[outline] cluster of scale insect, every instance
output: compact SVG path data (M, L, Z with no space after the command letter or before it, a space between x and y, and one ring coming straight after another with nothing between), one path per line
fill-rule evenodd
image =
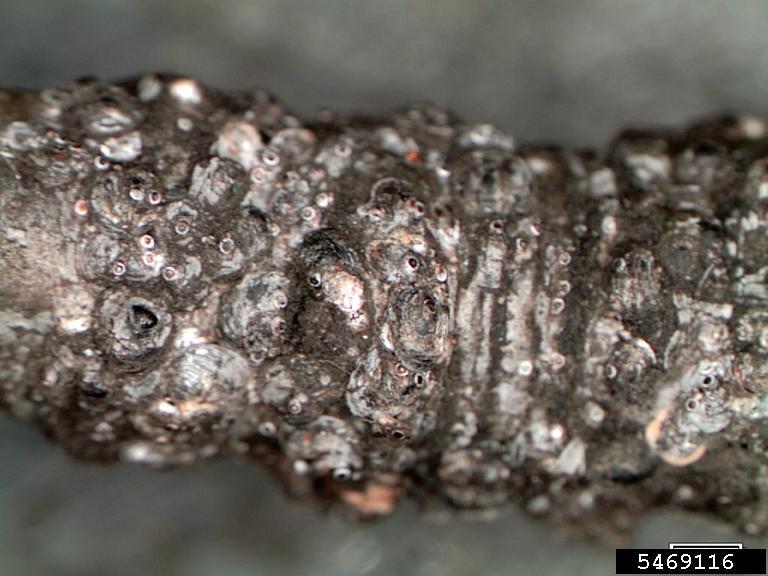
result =
M370 429L383 440L375 457L382 468L412 459L402 440L417 440L434 428L440 375L450 355L448 268L426 222L425 202L410 182L396 178L370 179L384 157L384 166L397 167L382 132L364 142L355 130L321 140L261 93L238 100L215 94L190 79L149 77L123 88L91 81L42 93L32 108L38 123L15 122L4 132L10 156L39 157L39 184L67 198L59 221L70 230L71 269L53 295L58 338L53 342L55 361L45 378L52 383L47 401L63 402L71 396L96 416L78 428L91 427L90 440L125 458L157 464L184 462L242 446L240 439L255 436L276 441L300 474L331 475L339 481L359 476L365 452L361 439ZM365 176L356 197L360 207L335 206L340 181L352 174ZM338 232L340 226L360 228L353 243Z
M4 257L34 252L28 276L17 282L51 305L51 316L4 317L3 337L19 344L19 359L33 349L50 356L37 385L24 389L17 374L4 374L3 401L20 415L38 411L52 432L81 454L162 464L185 463L227 452L263 454L266 449L295 483L331 480L341 498L361 510L389 511L401 481L418 479L428 461L443 494L459 506L492 507L517 497L534 513L556 510L575 519L594 510L596 501L618 499L615 482L631 484L638 502L670 488L649 482L660 466L693 470L722 447L717 435L731 431L733 442L756 447L760 440L739 431L767 417L768 327L766 279L768 164L732 153L729 142L763 138L754 122L709 126L679 137L631 133L618 139L606 158L549 149L517 151L511 137L488 125L462 126L441 108L417 105L378 123L339 123L330 115L307 127L262 92L226 96L187 78L148 76L120 87L90 80L30 97L23 120L14 118L0 132ZM707 506L703 490L672 481L675 496ZM755 461L730 456L735 465L754 471ZM711 487L706 498L730 498Z

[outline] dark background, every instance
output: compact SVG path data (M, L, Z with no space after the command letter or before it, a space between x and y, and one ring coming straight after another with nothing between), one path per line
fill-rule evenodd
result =
M192 74L219 88L267 87L299 114L310 115L325 105L346 112L382 113L405 103L430 99L449 105L471 122L494 122L523 141L557 141L580 146L604 146L618 129L627 125L678 125L706 114L734 111L765 115L768 111L768 1L653 0L498 2L473 0L407 1L323 0L188 0L123 2L116 0L0 0L0 85L42 87L89 74L115 79L155 70ZM411 575L613 574L613 550L593 544L561 542L546 525L510 512L493 521L425 517L407 505L389 520L357 527L285 498L256 465L223 463L174 472L158 472L130 466L100 467L73 462L27 427L0 416L0 576L211 575L217 576L391 574ZM663 548L668 540L741 539L707 518L657 512L646 519L631 545Z

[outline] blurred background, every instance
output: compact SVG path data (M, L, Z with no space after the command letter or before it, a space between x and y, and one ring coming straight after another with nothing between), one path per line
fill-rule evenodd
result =
M267 87L297 113L310 116L324 106L344 112L383 113L403 104L430 99L450 106L468 121L496 123L523 142L555 141L578 146L603 146L623 126L678 125L702 116L729 111L768 115L768 4L763 0L638 0L488 1L476 0L406 1L385 0L140 0L0 0L0 85L38 88L92 74L115 80L147 71L170 71L194 75L219 88ZM408 505L383 522L358 527L286 498L257 465L227 462L167 473L130 466L102 467L73 462L29 428L0 415L0 574L4 576L283 575L411 574L422 576L537 574L613 574L614 551L596 544L564 542L545 524L512 512L490 521L425 517ZM631 545L663 548L669 540L744 539L707 518L660 511L646 517ZM765 539L745 538L748 543L765 545Z

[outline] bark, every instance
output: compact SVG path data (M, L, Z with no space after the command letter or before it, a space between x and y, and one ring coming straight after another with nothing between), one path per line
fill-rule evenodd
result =
M406 495L456 508L495 510L510 502L588 535L614 535L630 529L639 512L661 504L713 512L750 533L768 527L768 257L768 175L766 126L759 118L721 118L680 132L626 132L603 154L541 146L518 147L509 136L488 125L466 125L436 106L411 107L380 119L338 119L327 113L308 123L291 116L265 92L221 93L187 78L150 76L116 85L90 80L42 92L4 91L0 101L0 402L12 415L30 420L77 457L99 461L127 460L168 467L232 455L264 461L290 492L367 516L386 514Z

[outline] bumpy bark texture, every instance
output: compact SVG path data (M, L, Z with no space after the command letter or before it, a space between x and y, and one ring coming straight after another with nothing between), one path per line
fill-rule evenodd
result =
M237 453L267 462L291 492L342 506L361 515L387 514L405 494L462 508L495 509L510 501L589 535L625 532L640 511L661 503L712 511L752 533L768 527L768 171L766 125L754 118L721 119L678 133L628 133L619 137L606 156L551 147L516 147L510 137L489 126L463 125L439 107L414 107L381 119L338 120L328 113L307 124L290 115L265 93L219 93L187 78L150 76L115 86L91 80L54 90L0 93L0 400L5 410L31 421L78 457L99 461L128 460L166 467Z

